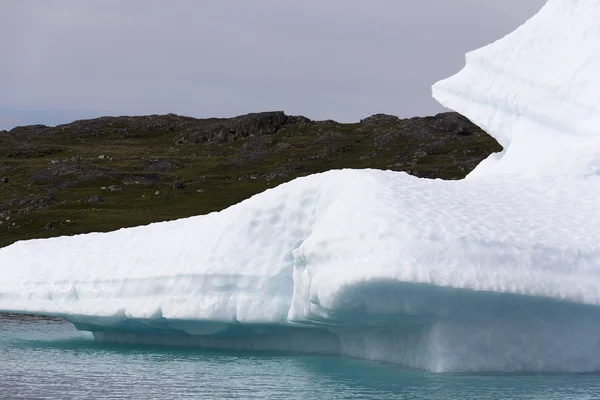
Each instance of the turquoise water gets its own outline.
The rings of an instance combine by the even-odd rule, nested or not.
[[[558,399],[600,399],[600,374],[435,374],[407,369],[389,364],[376,363],[343,357],[241,352],[223,352],[146,347],[112,346],[95,343],[88,333],[76,331],[71,324],[57,320],[9,318],[0,314],[0,399],[263,399]]]

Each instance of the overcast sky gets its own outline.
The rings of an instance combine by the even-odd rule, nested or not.
[[[0,129],[8,129],[20,124],[42,123],[49,125],[104,115],[138,115],[170,112],[198,117],[227,117],[250,112],[280,110],[317,119],[352,121],[380,112],[403,116],[429,115],[443,110],[431,97],[430,85],[456,72],[464,65],[464,53],[498,39],[524,22],[540,9],[546,0],[188,0],[169,1],[141,0],[54,0],[2,0],[0,4]]]

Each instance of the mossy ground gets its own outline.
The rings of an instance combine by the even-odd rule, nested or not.
[[[390,131],[393,126],[366,127],[361,124],[294,125],[284,128],[275,134],[230,142],[175,145],[176,131],[131,132],[126,136],[115,133],[118,127],[113,125],[93,135],[77,136],[68,127],[46,135],[35,135],[15,133],[0,133],[0,175],[9,178],[8,183],[0,183],[0,215],[4,215],[0,227],[0,248],[19,240],[77,234],[95,231],[105,231],[219,211],[258,193],[300,176],[341,168],[371,168],[409,171],[419,176],[453,179],[461,178],[492,151],[501,149],[488,135],[476,135],[451,141],[416,158],[411,158],[418,143],[401,135],[384,146],[376,145],[378,137]],[[144,168],[149,160],[169,159],[180,167],[157,173],[161,181],[152,185],[123,184],[123,175],[145,175]],[[46,182],[32,179],[37,173],[57,165],[78,165],[78,173],[54,175]],[[50,205],[29,210],[22,203],[46,196],[51,190],[55,199]],[[93,171],[104,167],[111,173],[104,177],[80,180],[81,171]],[[125,189],[121,192],[111,192],[100,187],[120,184]],[[102,196],[105,202],[89,204],[88,199],[96,194]],[[176,180],[185,182],[185,189],[174,189],[171,183]],[[53,229],[44,228],[49,222],[53,222]],[[61,187],[64,182],[71,182],[73,186]]]

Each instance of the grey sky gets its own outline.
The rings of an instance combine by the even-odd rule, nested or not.
[[[106,115],[133,115],[171,112],[199,117],[236,115],[255,111],[280,110],[313,118],[354,121],[377,112],[406,116],[433,114],[443,110],[430,96],[430,84],[457,71],[464,65],[464,53],[498,39],[515,28],[537,12],[546,0],[189,0],[167,1],[143,0],[54,0],[3,0],[0,7],[0,129],[8,129],[18,124],[43,123],[51,125],[76,119]]]

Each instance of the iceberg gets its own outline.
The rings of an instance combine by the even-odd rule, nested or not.
[[[468,54],[463,71],[432,86],[435,99],[479,124],[502,144],[505,150],[486,159],[463,181],[423,180],[401,172],[370,170],[336,170],[297,179],[266,191],[218,213],[103,233],[18,242],[0,250],[0,310],[60,316],[102,341],[236,349],[293,351],[344,355],[394,363],[437,372],[472,371],[600,371],[600,213],[597,206],[600,193],[600,106],[594,95],[600,91],[600,25],[594,17],[600,13],[598,0],[550,0],[536,16],[512,33],[493,44]]]

